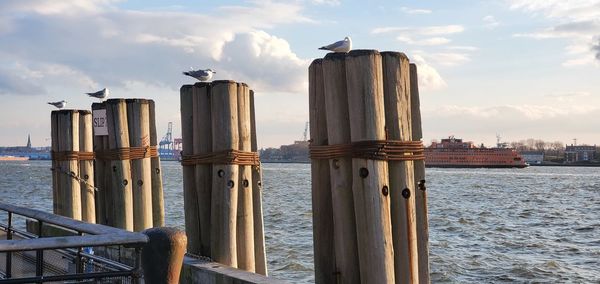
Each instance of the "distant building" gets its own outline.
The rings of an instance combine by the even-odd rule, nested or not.
[[[582,145],[575,145],[571,144],[566,146],[565,151],[565,162],[569,163],[576,162],[589,161],[595,159],[596,146]]]
[[[30,136],[30,134],[28,134],[28,136],[26,148],[29,148],[29,150],[32,146]]]
[[[541,164],[544,160],[544,152],[542,151],[520,151],[519,153],[523,158],[526,163],[531,164]]]

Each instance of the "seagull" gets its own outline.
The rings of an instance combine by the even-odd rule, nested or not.
[[[56,102],[49,102],[47,103],[56,107],[56,108],[61,109],[65,107],[67,103],[67,101],[63,100]]]
[[[211,69],[201,70],[194,70],[192,69],[191,71],[181,72],[185,75],[190,76],[199,80],[200,81],[207,81],[211,79],[212,77],[216,72]]]
[[[88,96],[97,98],[101,100],[107,98],[109,94],[109,90],[106,88],[105,88],[101,90],[96,92],[90,93],[86,93]]]
[[[345,53],[349,52],[352,48],[352,42],[350,38],[351,37],[345,37],[344,40],[338,41],[329,45],[324,46],[319,48],[321,50],[329,50],[335,52],[340,52]]]

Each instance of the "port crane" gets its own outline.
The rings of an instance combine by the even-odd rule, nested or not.
[[[168,122],[168,129],[166,134],[161,140],[159,143],[160,149],[171,150],[173,150],[172,128],[172,122]]]
[[[159,154],[162,160],[179,160],[180,156],[180,153],[182,149],[182,138],[174,138],[172,133],[173,123],[169,121],[167,132],[164,137],[160,140],[159,145]]]
[[[303,134],[303,140],[301,141],[307,141],[308,139],[308,138],[309,122],[306,122],[305,124],[305,128]]]

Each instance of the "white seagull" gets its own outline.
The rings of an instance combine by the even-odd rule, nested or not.
[[[349,52],[352,48],[352,42],[350,38],[351,37],[345,37],[344,40],[339,41],[319,48],[321,50],[329,50],[335,52],[340,52],[345,53]]]
[[[90,93],[86,93],[88,96],[100,99],[101,100],[107,98],[109,94],[109,90],[106,88],[105,88],[101,90],[96,92]]]
[[[67,101],[63,100],[55,102],[48,102],[48,104],[52,105],[59,109],[61,109],[65,107],[67,103]]]
[[[217,72],[211,69],[201,70],[193,70],[193,69],[190,71],[182,72],[183,74],[197,79],[200,81],[207,81],[211,79],[214,73],[215,74]]]

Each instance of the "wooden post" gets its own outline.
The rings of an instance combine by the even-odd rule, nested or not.
[[[94,160],[81,160],[79,163],[79,171],[81,194],[82,220],[89,223],[96,223],[96,218],[94,178]],[[93,152],[93,145],[92,112],[85,110],[79,110],[79,144],[81,152]]]
[[[104,206],[106,225],[112,226],[116,227],[115,223],[116,217],[116,211],[112,209],[115,205],[114,200],[115,192],[119,189],[111,187],[112,181],[112,175],[113,169],[110,161],[104,161],[104,175],[99,177],[103,179],[105,197],[104,195]],[[102,143],[104,151],[108,151],[110,148],[109,137],[110,136],[106,135],[102,137]],[[107,117],[107,124],[108,122],[108,115]]]
[[[353,184],[352,189],[354,194],[361,281],[365,283],[394,283],[394,272],[392,238],[390,214],[390,203],[386,188],[389,186],[388,177],[388,167],[385,161],[357,158],[352,159]],[[379,52],[372,50],[352,50],[346,57],[346,75],[348,95],[350,124],[354,127],[351,130],[351,141],[378,140],[385,140],[385,121],[382,79],[382,64]]]
[[[257,273],[267,276],[268,274],[266,259],[263,212],[262,203],[262,179],[261,166],[252,166],[252,200],[253,206],[254,242],[256,273]],[[250,89],[250,102],[251,150],[253,152],[257,152],[258,150],[256,128],[255,107],[254,102],[254,91]]]
[[[211,164],[199,164],[194,166],[195,176],[195,193],[197,197],[199,234],[195,236],[189,236],[194,239],[198,244],[199,251],[194,253],[211,257],[210,246],[211,194],[212,189]],[[210,83],[196,83],[193,88],[192,108],[193,118],[193,154],[206,154],[212,152],[211,116],[210,91]]]
[[[329,160],[329,165],[333,214],[333,224],[337,283],[360,283],[360,275],[353,193],[352,192],[352,159],[347,157]],[[346,85],[345,53],[328,53],[322,62],[323,70],[324,94],[326,111],[328,144],[333,145],[350,143],[350,126],[348,110],[348,99]]]
[[[146,158],[131,160],[131,177],[133,197],[133,205],[134,231],[142,231],[153,226],[152,207],[152,203],[151,162],[149,156]],[[127,99],[127,119],[129,130],[129,135],[130,147],[140,147],[145,148],[149,155],[150,140],[149,107],[148,101],[143,99]]]
[[[389,185],[394,253],[394,263],[396,283],[418,283],[418,264],[415,219],[415,190],[413,161],[389,161]],[[409,61],[404,53],[392,52],[383,52],[382,55],[384,93],[387,139],[401,141],[412,141],[410,107]]]
[[[63,160],[57,162],[57,166],[55,171],[57,175],[57,198],[58,202],[57,207],[59,214],[68,217],[81,221],[81,190],[79,182],[76,179],[79,173],[79,165],[77,160]],[[60,110],[58,111],[53,111],[51,115],[56,115],[57,126],[55,130],[56,134],[51,136],[57,138],[58,152],[70,151],[79,152],[79,112],[76,110]]]
[[[212,183],[211,230],[211,255],[214,260],[220,263],[237,268],[236,227],[236,221],[238,201],[238,166],[229,164],[213,164]],[[213,152],[219,152],[238,148],[239,144],[237,102],[237,87],[235,82],[222,80],[213,82],[211,98]]]
[[[237,250],[238,268],[252,272],[256,272],[254,245],[253,203],[252,196],[252,171],[251,166],[240,165],[239,167],[238,188],[238,205],[236,230],[237,236]],[[250,128],[250,96],[248,86],[244,83],[237,83],[237,100],[238,122],[239,145],[238,150],[249,152],[251,151]]]
[[[336,283],[336,265],[333,230],[333,225],[332,196],[330,188],[330,179],[329,162],[326,160],[314,159],[311,162],[311,191],[312,197],[313,231],[315,278],[315,283],[319,284]],[[315,59],[309,67],[309,99],[310,127],[311,145],[328,145],[323,78],[322,59]]]
[[[59,166],[59,162],[53,158],[52,161],[52,170],[53,208],[53,213],[58,215],[62,215],[62,205],[60,202],[60,196],[59,181],[61,173]],[[58,122],[58,112],[52,111],[51,114],[51,152],[59,152],[59,146],[58,139],[59,135]]]
[[[416,215],[417,240],[419,269],[419,282],[427,284],[430,283],[429,266],[428,218],[427,199],[427,194],[425,188],[425,166],[423,160],[414,161],[414,174],[415,184],[419,184],[419,189],[415,191]],[[422,131],[418,82],[417,68],[415,64],[410,64],[410,83],[411,105],[412,131],[412,137],[414,141],[422,140]]]
[[[198,200],[196,191],[194,166],[182,166],[183,182],[184,203],[185,225],[185,229],[189,240],[187,244],[188,252],[197,254],[201,252],[199,238],[200,232]],[[194,135],[193,122],[193,96],[192,85],[183,85],[180,90],[181,117],[182,135],[183,148],[181,153],[184,156],[193,154],[193,139]]]
[[[98,190],[95,197],[96,223],[101,224],[107,224],[106,212],[106,191],[110,188],[105,185],[105,166],[106,162],[101,159],[94,159],[94,183]],[[106,136],[94,135],[97,133],[94,133],[93,140],[93,152],[98,153],[105,151],[105,146],[104,141]],[[92,103],[92,111],[101,109],[105,109],[104,103]]]
[[[114,212],[114,220],[113,226],[131,231],[134,231],[133,216],[132,191],[130,160],[111,160],[109,164],[111,168],[110,177],[113,197],[112,207],[107,208]],[[129,135],[127,124],[127,111],[125,99],[110,99],[106,101],[108,129],[109,136],[108,141],[110,150],[116,150],[122,148],[127,148],[130,146]]]
[[[162,178],[162,171],[159,157],[151,157],[151,169],[152,207],[153,227],[161,227],[165,225],[164,214],[164,196]],[[150,134],[150,145],[154,147],[158,147],[158,139],[156,127],[155,104],[153,100],[149,100],[149,112]]]

